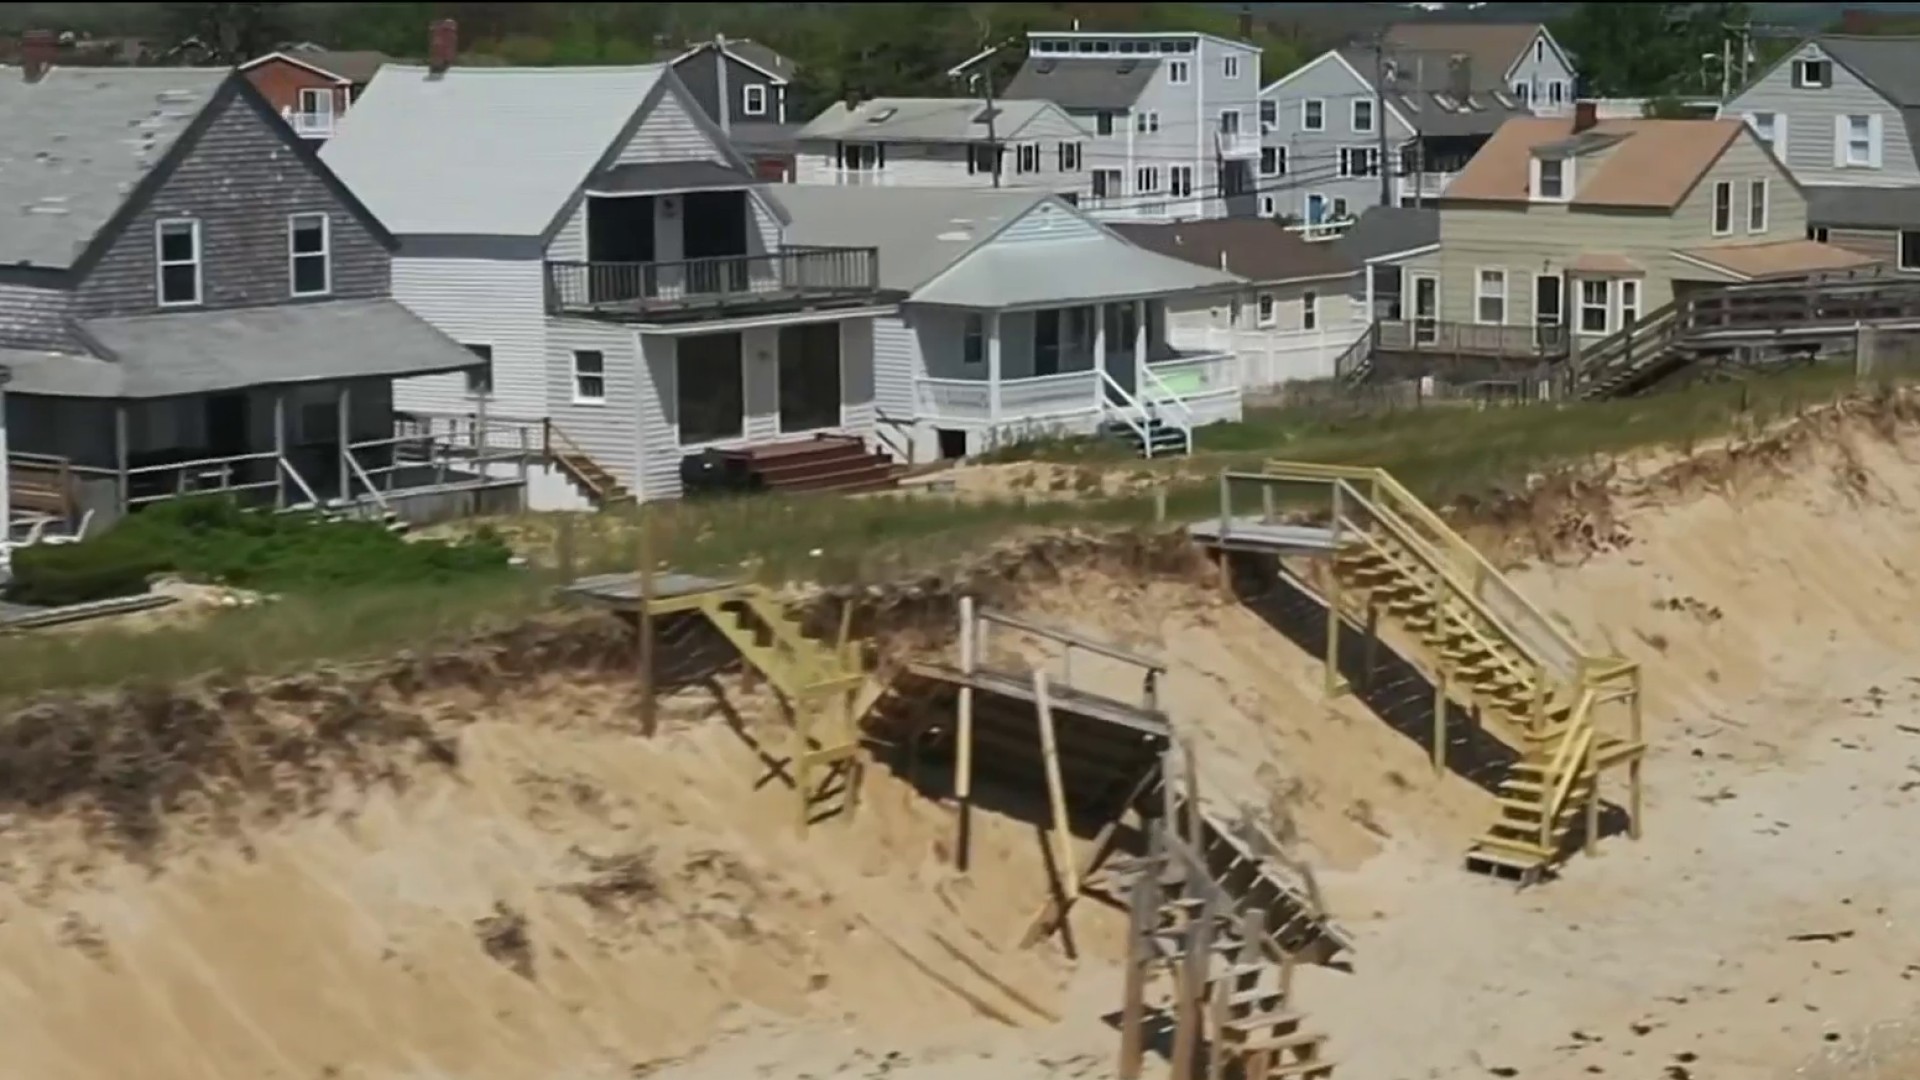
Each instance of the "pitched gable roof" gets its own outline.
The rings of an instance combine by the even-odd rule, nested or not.
[[[792,60],[770,47],[750,39],[729,39],[724,42],[725,52],[734,59],[781,83],[788,83],[798,74],[799,66]],[[676,65],[692,57],[716,48],[718,43],[710,41],[691,44],[682,52],[672,57],[671,62]]]
[[[1403,53],[1464,54],[1470,58],[1473,90],[1489,90],[1504,87],[1507,74],[1546,28],[1538,23],[1473,23],[1415,22],[1394,24],[1387,29],[1384,42],[1388,51],[1396,55]]]
[[[804,126],[796,137],[800,139],[854,139],[887,142],[974,142],[989,138],[986,106],[975,98],[887,98],[864,101],[852,108],[838,100]],[[996,100],[992,136],[1000,140],[1016,139],[1023,130],[1050,116],[1059,125],[1076,130],[1080,127],[1053,102],[1041,100]]]
[[[1078,58],[1074,57],[1030,56],[1000,96],[1008,100],[1047,100],[1067,109],[1089,110],[1130,108],[1151,82],[1160,61],[1157,57]]]
[[[321,156],[396,234],[540,237],[661,86],[667,64],[617,67],[571,68],[454,68],[437,76],[420,66],[388,65],[380,71],[322,149]]]
[[[1255,282],[1275,282],[1351,275],[1357,267],[1334,243],[1305,241],[1299,234],[1268,218],[1238,217],[1170,223],[1115,223],[1112,227],[1126,239],[1149,250],[1199,266],[1231,272]]]
[[[34,83],[26,82],[17,68],[0,68],[0,116],[6,117],[0,141],[0,265],[71,268],[134,193],[137,185],[162,164],[230,77],[226,69],[142,68],[72,68],[55,66]]]
[[[339,50],[284,48],[256,58],[241,65],[240,70],[247,71],[277,59],[303,67],[320,74],[353,84],[365,84],[385,65],[394,62],[393,58],[374,50]]]
[[[1920,107],[1920,37],[1854,37],[1835,35],[1824,35],[1814,39],[1822,49],[1895,105],[1904,109]]]
[[[793,219],[788,238],[795,244],[871,246],[877,248],[882,288],[910,292],[919,288],[1049,196],[1047,192],[1032,188],[970,189],[900,187],[848,188],[824,185],[792,185],[781,193]]]
[[[1570,204],[1577,206],[1673,208],[1681,202],[1746,127],[1736,119],[1700,120],[1634,119],[1602,121],[1580,135],[1597,141],[1613,140],[1604,157],[1575,165],[1577,190]],[[1567,141],[1574,135],[1572,117],[1515,119],[1503,125],[1440,196],[1443,206],[1456,201],[1524,202],[1529,199],[1530,163],[1536,149]]]

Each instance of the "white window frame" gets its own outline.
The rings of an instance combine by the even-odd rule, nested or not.
[[[1188,85],[1191,81],[1191,61],[1182,59],[1167,60],[1168,85]]]
[[[576,349],[571,352],[572,404],[602,406],[608,403],[606,351],[597,349]],[[583,371],[581,367],[582,358],[589,355],[599,357],[599,370],[594,372]],[[597,379],[599,383],[598,396],[587,393],[585,382],[589,379]]]
[[[1538,63],[1544,63],[1544,47],[1545,43],[1543,38],[1536,38],[1535,43],[1535,61]]]
[[[297,90],[296,103],[296,114],[310,116],[328,115],[333,116],[335,101],[333,88],[302,87]],[[314,102],[323,103],[320,107],[311,107]]]
[[[1158,112],[1154,110],[1143,110],[1135,114],[1137,133],[1157,133],[1160,129],[1160,117]]]
[[[1141,166],[1136,168],[1135,181],[1135,194],[1157,194],[1161,191],[1160,184],[1160,169],[1156,166]]]
[[[965,313],[963,324],[961,362],[964,367],[975,367],[984,365],[987,359],[985,315],[977,312]]]
[[[1635,324],[1643,317],[1644,278],[1622,278],[1613,280],[1611,291],[1615,312],[1611,331],[1623,330],[1629,325],[1627,315],[1631,312]],[[1632,303],[1628,303],[1628,291],[1632,292]]]
[[[1302,304],[1301,331],[1317,331],[1319,322],[1318,313],[1318,304],[1319,298],[1317,292],[1313,290],[1306,290],[1301,297]]]
[[[1189,197],[1193,194],[1194,167],[1190,165],[1169,165],[1168,193],[1177,197]]]
[[[194,218],[167,218],[156,221],[154,235],[156,264],[155,283],[157,306],[167,308],[200,306],[204,301],[204,269],[202,229],[200,221]],[[170,266],[191,265],[194,269],[194,296],[189,300],[167,300],[165,289],[165,269]],[[193,249],[191,260],[167,262],[164,253],[164,237],[169,226],[189,226]]]
[[[1262,195],[1259,202],[1260,216],[1264,218],[1274,218],[1277,213],[1277,201],[1273,195]]]
[[[1751,236],[1767,233],[1770,223],[1770,179],[1766,178],[1750,179],[1748,185],[1748,198],[1747,231]]]
[[[493,343],[463,342],[462,346],[476,357],[484,360],[485,368],[479,369],[483,374],[483,381],[477,386],[475,380],[475,369],[469,368],[465,374],[466,394],[471,397],[492,397],[494,393],[493,377],[494,373],[494,347]],[[485,350],[484,354],[479,350]]]
[[[1301,127],[1303,131],[1316,132],[1324,132],[1326,128],[1326,99],[1314,98],[1302,100],[1301,107]],[[1317,123],[1312,122],[1311,118],[1314,105],[1319,107],[1319,118]]]
[[[768,99],[766,84],[748,83],[742,86],[742,114],[749,116],[765,116],[768,112]]]
[[[1263,134],[1276,130],[1278,126],[1278,102],[1272,99],[1262,99],[1258,102],[1257,113],[1259,126]]]
[[[1243,117],[1242,110],[1236,107],[1222,109],[1219,114],[1218,121],[1219,130],[1224,134],[1239,135],[1242,131],[1241,125]],[[1230,127],[1227,119],[1230,115],[1232,118]]]
[[[1604,336],[1612,332],[1613,302],[1614,291],[1612,280],[1607,278],[1578,278],[1575,298],[1574,327],[1577,333]],[[1597,309],[1601,316],[1602,327],[1598,331],[1587,328],[1586,314]],[[1599,285],[1602,291],[1600,303],[1596,304],[1588,302],[1586,292],[1589,285]]]
[[[1715,181],[1711,190],[1710,207],[1710,216],[1711,234],[1716,237],[1729,236],[1734,232],[1735,208],[1734,181],[1726,180]],[[1723,193],[1724,195],[1725,221],[1721,220]]]
[[[1078,141],[1063,141],[1058,144],[1056,153],[1058,171],[1062,173],[1077,173],[1082,170],[1083,160],[1083,148]]]
[[[1909,229],[1907,230],[1897,230],[1895,238],[1896,242],[1895,263],[1898,270],[1907,272],[1920,271],[1920,229]],[[1914,237],[1916,252],[1915,262],[1906,261],[1906,241],[1909,236]]]
[[[1377,178],[1380,174],[1380,163],[1379,148],[1375,146],[1345,146],[1339,148],[1337,168],[1339,178]]]
[[[1286,147],[1282,145],[1263,146],[1257,164],[1259,175],[1263,177],[1276,177],[1286,175]],[[1267,169],[1267,162],[1270,154],[1274,165],[1272,170]]]
[[[1041,161],[1040,146],[1039,142],[1024,142],[1016,145],[1016,175],[1038,174],[1041,170]]]
[[[1474,288],[1474,317],[1476,325],[1501,326],[1507,325],[1510,305],[1510,275],[1505,267],[1477,267],[1475,271]],[[1500,306],[1498,319],[1490,319],[1485,316],[1483,306],[1486,301],[1498,299]],[[1497,297],[1487,291],[1487,275],[1497,274],[1499,278],[1499,291]]]
[[[1571,202],[1573,186],[1571,182],[1574,166],[1573,159],[1569,158],[1556,159],[1553,163],[1559,165],[1560,175],[1560,190],[1558,195],[1549,195],[1544,192],[1544,177],[1548,160],[1534,158],[1531,165],[1530,189],[1533,201],[1555,203]]]
[[[1262,328],[1271,328],[1276,326],[1278,321],[1278,303],[1275,294],[1271,292],[1260,292],[1256,298],[1256,326]]]
[[[1563,104],[1565,100],[1565,83],[1561,80],[1551,80],[1547,85],[1549,103],[1555,105]]]
[[[1513,93],[1516,100],[1521,106],[1531,106],[1531,85],[1525,81],[1516,81],[1512,87]]]
[[[1792,86],[1797,89],[1809,88],[1816,89],[1831,88],[1833,67],[1830,60],[1823,57],[1797,58],[1793,61],[1792,78]],[[1815,81],[1806,77],[1809,67],[1816,67],[1824,73],[1822,81]]]
[[[843,174],[882,174],[886,168],[886,156],[883,143],[855,141],[845,141],[837,144],[836,155],[836,170]],[[867,159],[869,167],[861,167],[859,163],[863,157]]]
[[[1238,55],[1229,53],[1223,56],[1222,67],[1222,74],[1224,79],[1233,80],[1240,78],[1241,72],[1241,59]]]
[[[1375,101],[1365,98],[1357,98],[1350,102],[1350,127],[1353,132],[1369,134],[1374,133],[1377,120],[1375,113]],[[1360,115],[1363,107],[1367,114],[1368,120],[1367,126],[1362,127],[1359,122]]]
[[[302,212],[290,214],[287,220],[288,274],[289,295],[295,298],[308,298],[329,296],[332,291],[331,262],[331,215],[323,212]],[[322,261],[322,286],[318,291],[300,292],[297,286],[297,267],[300,259],[317,257]],[[321,247],[319,252],[298,253],[295,248],[295,237],[302,220],[319,219],[321,227]]]
[[[1836,117],[1836,166],[1849,169],[1867,169],[1881,167],[1881,123],[1877,114],[1841,114]],[[1853,122],[1856,118],[1864,121],[1864,133],[1861,138],[1862,154],[1857,160],[1854,153],[1856,145]]]

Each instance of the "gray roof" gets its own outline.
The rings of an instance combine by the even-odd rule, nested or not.
[[[541,236],[656,87],[667,64],[616,67],[496,68],[456,67],[436,77],[422,66],[389,64],[381,69],[320,151],[322,159],[394,234]]]
[[[1834,58],[1870,85],[1900,111],[1912,145],[1920,146],[1920,37],[1854,37],[1833,35],[1817,38],[1818,44]]]
[[[1029,57],[1000,96],[1008,100],[1031,99],[1050,101],[1071,110],[1125,109],[1133,106],[1150,83],[1160,61],[1157,57],[1106,58]]]
[[[1901,229],[1920,229],[1920,188],[1889,188],[1821,185],[1808,185],[1804,188],[1807,199],[1807,216],[1809,224],[1815,227],[1847,227]]]
[[[986,243],[1012,222],[1034,212],[1080,217],[1079,212],[1047,192],[1029,189],[878,188],[796,185],[784,188],[782,196],[795,218],[789,233],[794,243],[871,246],[878,249],[882,287],[906,291],[910,301],[987,309],[1154,296],[1244,284],[1244,279],[1141,248],[1104,229],[1052,241],[993,246]]]
[[[764,121],[736,121],[730,124],[728,135],[735,148],[744,153],[764,152],[777,153],[793,153],[801,125]]]
[[[1439,240],[1439,214],[1438,210],[1377,206],[1367,210],[1335,243],[1336,251],[1357,265],[1373,258],[1402,253],[1437,244]]]
[[[596,174],[588,184],[589,190],[613,193],[634,193],[743,188],[758,183],[751,174],[722,163],[707,161],[621,163]]]
[[[1447,54],[1416,54],[1401,52],[1385,96],[1388,103],[1422,135],[1444,137],[1490,135],[1509,119],[1534,115],[1505,89],[1475,89],[1466,96],[1463,109],[1460,100],[1451,93]],[[1375,82],[1376,67],[1372,50],[1348,47],[1339,53],[1357,72],[1370,90]],[[1424,62],[1415,63],[1415,54]]]
[[[988,125],[988,111],[981,100],[969,97],[931,98],[884,97],[865,101],[850,109],[845,101],[836,101],[807,124],[797,134],[799,140],[832,140],[853,139],[876,142],[968,142],[1016,138],[1023,130],[1051,113],[1062,126],[1079,127],[1050,100],[1004,100],[995,102],[991,134]]]
[[[247,62],[241,69],[246,70],[276,57],[311,67],[356,84],[365,84],[386,64],[394,62],[394,58],[378,51],[368,50],[332,50],[316,48],[302,48],[297,46],[284,48]]]
[[[231,74],[226,69],[52,67],[37,83],[27,83],[17,68],[0,67],[0,265],[29,265],[53,268],[69,268],[124,203],[142,178],[160,162]]]
[[[87,320],[78,327],[93,356],[0,349],[0,362],[14,368],[13,392],[56,396],[141,399],[349,378],[403,377],[469,368],[481,363],[473,354],[393,300],[336,301]]]

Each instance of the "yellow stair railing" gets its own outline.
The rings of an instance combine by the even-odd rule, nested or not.
[[[1382,469],[1273,461],[1257,477],[1264,482],[1317,487],[1328,493],[1335,554],[1329,579],[1327,667],[1330,693],[1345,691],[1339,665],[1339,627],[1344,619],[1382,610],[1421,643],[1438,691],[1477,708],[1488,730],[1519,752],[1497,796],[1502,815],[1474,846],[1466,861],[1474,869],[1516,873],[1529,881],[1562,859],[1578,811],[1588,812],[1587,843],[1593,844],[1598,822],[1598,772],[1618,764],[1628,765],[1633,835],[1640,834],[1640,763],[1644,752],[1639,713],[1640,668],[1630,660],[1588,653],[1426,504]],[[1603,733],[1597,722],[1602,705],[1625,704],[1627,730]],[[1437,694],[1433,751],[1437,769],[1445,764],[1445,713]]]

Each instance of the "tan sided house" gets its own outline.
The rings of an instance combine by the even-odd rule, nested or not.
[[[1373,364],[1460,379],[1485,378],[1516,365],[1546,365],[1565,359],[1693,291],[1752,282],[1789,280],[1870,265],[1873,259],[1805,238],[1806,194],[1764,145],[1739,120],[1597,120],[1584,102],[1573,117],[1516,119],[1505,124],[1440,199],[1439,248],[1406,263],[1404,318],[1376,323],[1370,342]]]

